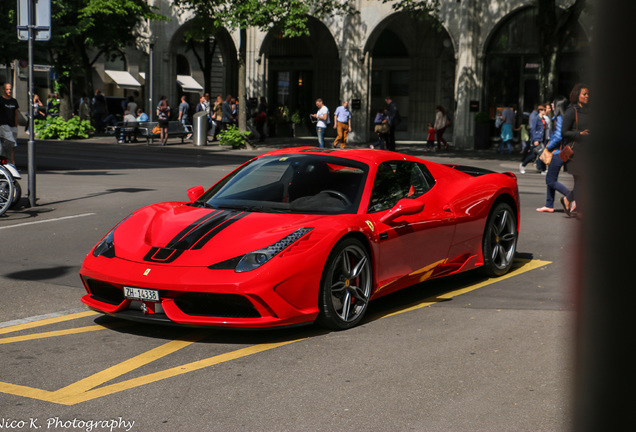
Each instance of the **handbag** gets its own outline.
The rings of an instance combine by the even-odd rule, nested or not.
[[[559,156],[564,163],[571,159],[574,154],[573,148],[575,144],[574,140],[571,145],[563,144],[561,146]],[[578,132],[578,111],[575,106],[574,110],[576,118],[576,129]]]
[[[553,154],[546,148],[544,148],[544,149],[539,157],[539,158],[546,166],[550,165]]]
[[[159,125],[157,125],[152,129],[152,133],[155,134],[160,134],[160,129]]]
[[[390,126],[386,123],[379,123],[381,124],[376,124],[374,130],[377,133],[384,134],[389,133],[390,129]]]
[[[571,145],[562,145],[560,151],[559,156],[564,163],[566,162],[573,156],[574,152],[572,146],[573,148],[574,143]]]

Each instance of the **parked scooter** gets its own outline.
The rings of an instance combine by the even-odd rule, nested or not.
[[[6,158],[4,156],[0,156],[0,215],[4,214],[6,210],[17,203],[20,199],[22,194],[21,187],[17,180],[21,179],[21,174],[13,164],[8,163]]]

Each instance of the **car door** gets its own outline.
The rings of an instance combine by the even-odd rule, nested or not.
[[[376,267],[380,290],[388,288],[408,276],[408,281],[413,278],[425,280],[436,266],[444,262],[453,239],[455,224],[455,217],[452,209],[435,183],[434,179],[424,164],[408,161],[389,161],[381,164],[377,170],[367,214],[374,227],[374,234],[379,246],[378,261]],[[411,210],[400,212],[396,206],[404,199],[415,200],[424,208],[410,206]]]

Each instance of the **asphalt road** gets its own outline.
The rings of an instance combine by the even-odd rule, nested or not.
[[[534,210],[545,202],[545,177],[532,172],[519,177],[522,217],[516,268],[510,277],[487,280],[475,273],[421,284],[373,303],[364,324],[348,331],[327,333],[313,326],[271,331],[232,331],[165,328],[122,322],[87,311],[79,300],[84,291],[77,273],[83,257],[101,236],[133,210],[151,202],[186,199],[186,190],[193,185],[209,186],[221,176],[264,149],[231,151],[215,147],[122,145],[94,141],[81,143],[38,143],[37,207],[20,206],[0,217],[0,354],[0,427],[8,430],[261,431],[388,431],[563,431],[571,426],[573,312],[571,288],[562,276],[571,264],[568,252],[575,246],[565,233],[576,229],[579,222],[560,213],[540,214]],[[517,156],[471,153],[426,154],[431,160],[467,164],[502,171],[517,171]],[[17,154],[18,165],[26,166],[25,145]],[[421,148],[411,144],[397,149],[416,154]],[[21,185],[27,191],[26,169]],[[564,183],[571,185],[571,177],[562,175]]]

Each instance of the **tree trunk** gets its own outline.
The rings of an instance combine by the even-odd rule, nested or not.
[[[247,111],[246,84],[246,55],[247,51],[246,46],[247,40],[247,34],[246,29],[240,29],[240,42],[239,49],[238,72],[238,103],[239,109],[238,113],[239,119],[239,130],[243,132],[247,130],[247,122],[246,115]],[[248,149],[252,148],[250,144],[246,142]]]

